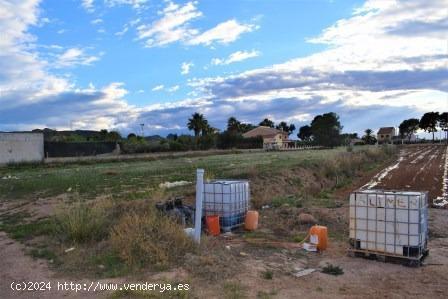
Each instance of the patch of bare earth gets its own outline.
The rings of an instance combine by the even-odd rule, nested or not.
[[[71,280],[63,277],[56,277],[54,273],[49,267],[46,260],[36,260],[25,254],[25,246],[7,237],[4,232],[0,232],[0,298],[89,298],[102,298],[107,294],[98,292],[98,293],[90,292],[77,293],[74,291],[69,291],[57,290],[58,281],[62,283],[66,282],[70,283]],[[52,290],[38,291],[15,291],[11,289],[11,283],[22,283],[39,282],[50,283]],[[78,283],[91,283],[87,281],[74,281]]]
[[[428,191],[430,201],[442,195],[444,155],[447,149],[446,145],[416,145],[414,146],[406,146],[402,149],[400,158],[402,159],[398,166],[389,172],[374,188],[402,190]]]

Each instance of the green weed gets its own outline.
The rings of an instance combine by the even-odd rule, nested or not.
[[[344,272],[342,268],[341,267],[330,264],[328,264],[322,268],[322,273],[333,275],[337,276],[340,275],[344,274]]]
[[[237,282],[226,282],[223,286],[223,292],[224,298],[229,299],[240,299],[247,298],[247,289],[241,284]]]
[[[261,274],[262,277],[267,280],[272,280],[274,275],[274,273],[272,271],[268,270],[264,271]]]
[[[4,231],[12,238],[18,240],[27,240],[37,236],[52,234],[54,228],[53,224],[51,220],[47,219],[40,220],[29,223],[24,223],[25,219],[29,214],[24,213],[16,213],[1,217],[2,224],[0,226],[0,230]]]
[[[288,195],[290,196],[281,196],[273,198],[271,203],[272,207],[277,208],[283,206],[302,207],[302,203],[301,199],[293,195]]]

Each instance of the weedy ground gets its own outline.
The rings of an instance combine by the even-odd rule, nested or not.
[[[312,214],[318,223],[331,226],[330,239],[340,241],[346,238],[347,219],[341,207],[346,204],[346,191],[364,175],[373,173],[396,158],[397,151],[392,147],[365,147],[348,151],[344,148],[305,151],[244,153],[195,157],[181,157],[159,160],[72,164],[29,165],[0,168],[0,185],[0,230],[26,245],[27,253],[37,259],[46,259],[54,271],[65,276],[95,278],[136,276],[143,279],[146,275],[167,271],[187,271],[187,278],[206,286],[208,282],[218,283],[221,293],[228,298],[245,298],[249,288],[233,278],[244,271],[255,271],[254,280],[269,281],[294,270],[286,265],[310,263],[306,254],[286,248],[270,241],[293,243],[302,241],[310,225],[298,222],[298,216],[303,213]],[[193,203],[195,172],[197,168],[205,168],[207,179],[216,178],[249,179],[251,188],[251,206],[260,211],[260,229],[254,232],[239,232],[231,239],[204,237],[200,247],[196,245],[183,233],[183,228],[154,209],[155,202],[177,195],[184,196],[187,202]],[[189,185],[167,189],[159,187],[162,182],[190,181]],[[257,292],[258,298],[269,298],[277,293],[273,290]],[[130,295],[118,292],[112,295],[117,297]],[[138,297],[143,294],[131,294]],[[178,297],[188,296],[183,293]]]

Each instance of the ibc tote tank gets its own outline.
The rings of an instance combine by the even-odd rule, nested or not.
[[[244,224],[245,217],[248,210],[250,197],[249,182],[244,180],[213,180],[204,183],[204,193],[203,210],[204,216],[215,215],[219,215],[221,230],[225,232],[229,231]]]
[[[427,250],[428,230],[428,192],[422,192],[394,191],[372,190],[361,190],[351,193],[350,198],[350,243],[354,251],[361,251],[374,253],[411,259],[419,259],[426,254]]]

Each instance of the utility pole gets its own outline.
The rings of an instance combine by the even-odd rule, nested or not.
[[[141,135],[143,139],[144,137],[144,123],[142,123],[140,124],[141,128]]]

